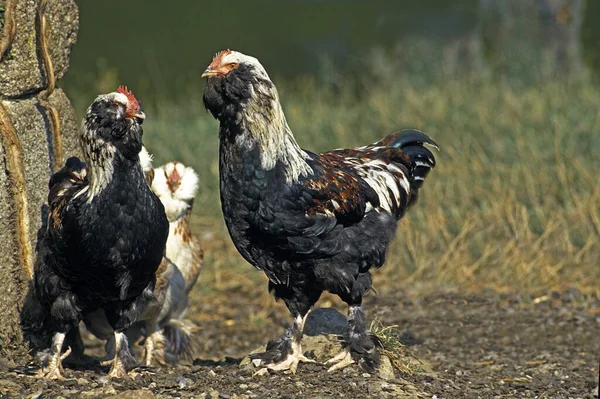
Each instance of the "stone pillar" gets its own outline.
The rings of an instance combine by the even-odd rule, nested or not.
[[[78,26],[78,10],[74,0],[0,0],[0,247],[0,349],[20,345],[19,315],[21,304],[33,271],[33,264],[38,231],[45,220],[45,206],[48,191],[47,186],[51,173],[59,169],[67,156],[79,154],[79,146],[76,139],[79,124],[69,100],[63,91],[55,84],[67,71],[71,47],[76,41]]]

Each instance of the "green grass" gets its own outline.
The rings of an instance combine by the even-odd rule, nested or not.
[[[416,127],[428,133],[439,143],[438,165],[425,182],[419,202],[402,221],[395,240],[389,249],[386,266],[376,274],[376,285],[394,289],[428,284],[478,288],[539,289],[573,286],[598,292],[600,277],[600,157],[600,93],[597,88],[580,82],[550,82],[533,86],[517,86],[489,80],[458,79],[426,81],[406,75],[372,87],[364,84],[330,91],[309,78],[289,85],[276,81],[288,120],[302,148],[317,150],[364,145],[400,128]],[[204,109],[200,98],[202,87],[197,87],[198,94],[176,104],[147,105],[144,142],[153,154],[157,165],[174,158],[194,167],[201,177],[200,193],[195,203],[194,227],[199,234],[212,233],[204,238],[207,249],[206,273],[217,282],[225,271],[232,276],[257,275],[233,250],[223,226],[218,193],[218,124]]]

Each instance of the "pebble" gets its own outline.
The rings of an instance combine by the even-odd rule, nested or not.
[[[108,384],[110,381],[110,379],[108,377],[104,376],[100,377],[97,380],[98,383],[104,385]]]
[[[81,385],[85,385],[89,384],[89,381],[87,379],[83,378],[78,378],[77,380],[77,384]]]
[[[0,387],[5,388],[10,388],[15,389],[20,388],[19,384],[7,379],[0,379]]]
[[[193,384],[193,381],[187,378],[181,377],[180,376],[177,380],[177,383],[180,389],[184,389],[189,387],[189,386]]]

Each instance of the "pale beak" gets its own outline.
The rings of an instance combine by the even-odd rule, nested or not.
[[[145,120],[145,113],[143,111],[139,110],[139,112],[138,110],[134,116],[134,117],[142,121]]]
[[[208,67],[207,68],[203,73],[201,76],[202,77],[204,77],[215,76],[219,74],[219,72],[211,69],[212,68]]]

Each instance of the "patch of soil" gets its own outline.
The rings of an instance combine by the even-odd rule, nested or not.
[[[428,371],[397,372],[395,377],[387,380],[365,373],[353,366],[335,373],[328,373],[322,364],[301,364],[296,375],[279,373],[253,377],[251,369],[238,367],[244,356],[281,332],[290,319],[284,307],[265,295],[256,296],[256,290],[230,287],[222,292],[198,296],[188,314],[201,328],[198,336],[199,350],[194,364],[182,364],[172,368],[139,369],[134,377],[121,380],[110,380],[105,377],[107,370],[96,365],[66,370],[67,380],[60,382],[39,380],[13,371],[12,367],[26,364],[29,359],[16,355],[0,360],[0,398],[80,398],[109,397],[132,398],[335,398],[491,398],[500,397],[597,398],[600,351],[600,300],[573,290],[532,298],[486,291],[476,294],[444,293],[427,294],[387,293],[365,298],[365,308],[369,317],[376,318],[385,325],[396,325],[398,334],[408,350],[427,365]],[[84,334],[89,354],[102,356],[102,343]],[[339,301],[326,295],[319,306],[339,305]]]

